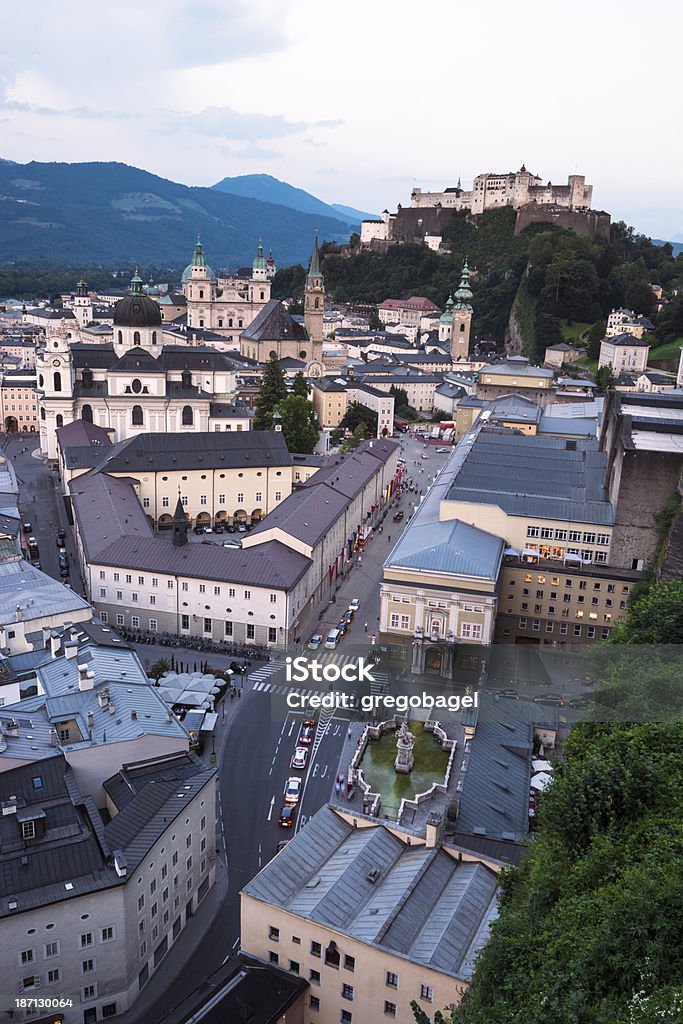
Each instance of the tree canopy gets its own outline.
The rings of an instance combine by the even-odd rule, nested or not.
[[[319,428],[314,417],[312,402],[298,394],[292,393],[278,403],[276,407],[281,416],[282,431],[289,451],[307,454],[311,454],[314,450],[319,436]]]
[[[287,390],[284,373],[277,357],[273,356],[266,365],[264,371],[258,397],[256,401],[253,430],[263,430],[270,429],[272,422],[272,415],[276,407],[287,395]]]

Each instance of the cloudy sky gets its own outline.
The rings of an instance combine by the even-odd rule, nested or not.
[[[477,172],[516,170],[522,163],[549,181],[566,182],[568,173],[583,173],[594,186],[594,205],[656,237],[683,239],[683,148],[680,43],[683,18],[678,0],[580,0],[521,5],[502,0],[463,4],[460,0],[344,0],[162,0],[99,0],[38,0],[4,6],[0,56],[0,156],[19,161],[123,161],[186,184],[209,185],[225,176],[264,172],[310,191],[326,201],[345,203],[373,212],[407,203],[412,185],[435,190],[462,180],[467,188]]]

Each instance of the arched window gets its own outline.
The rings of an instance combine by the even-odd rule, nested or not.
[[[314,307],[316,310],[319,309],[319,298],[316,297],[314,303]]]
[[[61,392],[62,388],[61,379],[61,373],[57,370],[53,375],[53,388],[55,392]]]
[[[93,421],[93,415],[92,408],[88,403],[82,407],[81,416],[82,421],[90,423],[94,422]]]
[[[140,332],[135,330],[133,338],[133,342],[134,346],[139,346],[141,343],[140,336]]]
[[[42,374],[40,374],[38,378],[38,383],[40,388],[43,388],[44,384],[44,379]]]
[[[200,289],[199,292],[199,298],[202,299],[203,299],[204,295],[204,293],[203,289]]]
[[[264,300],[265,298],[265,293],[264,291],[260,291],[260,300]]]
[[[464,332],[465,332],[465,323],[461,323],[459,329],[461,333]]]
[[[132,410],[132,426],[143,426],[143,411],[141,405],[135,405]]]
[[[183,407],[181,421],[182,425],[193,425],[193,411],[191,406],[187,405]]]
[[[56,427],[58,428],[63,426],[63,415],[61,414],[57,414],[56,417]]]
[[[153,330],[151,337],[151,342],[153,346],[157,344],[157,332]]]
[[[46,415],[44,407],[42,407],[41,406],[40,413],[41,420],[45,420],[46,419]]]
[[[123,334],[121,330],[117,331],[117,336],[118,344],[123,344]]]

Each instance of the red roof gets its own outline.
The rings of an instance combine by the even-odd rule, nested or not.
[[[438,306],[425,297],[416,296],[412,296],[407,299],[388,299],[378,305],[378,309],[383,309],[394,310],[403,309],[418,310],[424,312],[433,312],[440,311]]]

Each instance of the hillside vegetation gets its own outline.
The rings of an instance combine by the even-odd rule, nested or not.
[[[387,298],[421,294],[443,307],[451,289],[457,288],[460,271],[466,257],[473,272],[471,280],[474,296],[474,333],[479,337],[494,337],[499,344],[504,342],[511,312],[518,298],[525,307],[519,314],[528,325],[523,338],[525,352],[533,358],[541,356],[545,345],[565,339],[575,322],[584,327],[605,319],[612,308],[625,306],[652,318],[656,308],[650,283],[661,284],[666,291],[678,283],[683,288],[683,256],[674,259],[670,246],[657,246],[621,222],[612,225],[610,240],[592,240],[565,229],[539,224],[530,226],[518,237],[514,236],[515,212],[505,207],[474,218],[465,212],[456,213],[443,238],[452,246],[452,254],[438,255],[419,243],[393,246],[383,253],[343,249],[325,245],[323,268],[327,290],[337,302],[378,303]],[[666,335],[683,323],[683,307],[679,298],[662,313],[661,343],[675,339]]]

